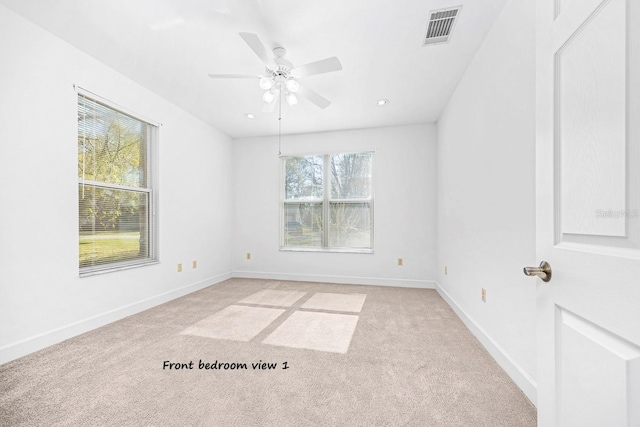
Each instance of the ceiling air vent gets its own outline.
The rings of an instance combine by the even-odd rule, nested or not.
[[[423,41],[423,46],[445,43],[449,41],[456,21],[460,13],[462,6],[457,7],[430,11],[430,18],[425,37]]]

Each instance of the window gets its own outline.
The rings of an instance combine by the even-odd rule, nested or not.
[[[284,180],[282,204],[282,219],[281,248],[285,249],[330,250],[362,252],[371,252],[373,248],[373,197],[372,170],[373,152],[366,152],[283,157]]]
[[[79,92],[78,99],[78,167],[79,225],[79,266],[81,275],[141,265],[156,261],[156,241],[155,234],[153,158],[157,127],[110,107],[104,102],[92,99]]]

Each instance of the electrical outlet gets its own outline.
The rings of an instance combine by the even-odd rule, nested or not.
[[[482,287],[481,294],[481,298],[483,302],[486,302],[486,290],[483,288]]]
[[[246,258],[247,260],[251,260],[251,253],[247,252],[249,253],[246,253]]]
[[[177,270],[178,272],[182,272],[182,263],[178,263],[177,266]]]
[[[448,273],[448,269],[446,265],[444,267],[444,274],[447,275]]]
[[[399,266],[403,266],[403,258],[398,258],[397,265]]]
[[[192,263],[192,268],[195,268],[193,269],[197,268],[197,260],[193,260]]]

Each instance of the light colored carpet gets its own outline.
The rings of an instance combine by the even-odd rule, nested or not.
[[[275,306],[288,307],[292,305],[307,293],[302,291],[287,290],[289,291],[268,289],[259,291],[239,301],[239,303],[250,304]]]
[[[191,335],[219,339],[225,339],[239,341],[249,341],[257,335],[266,327],[282,314],[286,310],[268,308],[245,306],[232,305],[212,315],[183,330],[180,334],[187,335]]]
[[[0,366],[0,426],[93,426],[141,427],[196,426],[304,426],[535,427],[536,410],[434,290],[244,279],[231,279]],[[344,354],[262,344],[274,332],[314,294],[318,293],[367,294],[348,351]],[[182,331],[257,292],[267,289],[307,293],[248,342],[183,335]],[[197,369],[200,361],[207,363],[247,363],[248,369]],[[194,363],[194,370],[162,369],[165,362]],[[251,369],[251,363],[276,363],[276,369]]]
[[[308,300],[303,304],[301,308],[349,312],[360,312],[364,303],[366,298],[366,294],[347,294],[325,293],[316,293]]]
[[[296,311],[289,317],[272,333],[262,342],[265,344],[337,353],[347,353],[354,332],[358,321],[358,316],[341,314]]]

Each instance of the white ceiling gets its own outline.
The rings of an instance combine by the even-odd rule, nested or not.
[[[281,46],[287,49],[287,58],[296,66],[337,55],[344,70],[299,79],[301,83],[330,100],[333,104],[322,110],[304,99],[292,108],[283,102],[282,133],[301,133],[421,123],[436,121],[481,42],[507,0],[161,0],[0,0],[6,6],[234,138],[276,134],[278,129],[277,109],[271,113],[262,113],[262,91],[255,79],[212,80],[207,73],[264,74],[264,65],[239,36],[239,32],[256,33],[268,49]],[[463,8],[449,44],[422,47],[430,10],[462,5]],[[379,98],[389,98],[390,104],[384,107],[375,106]],[[254,113],[257,118],[250,120],[244,117],[244,113]]]

